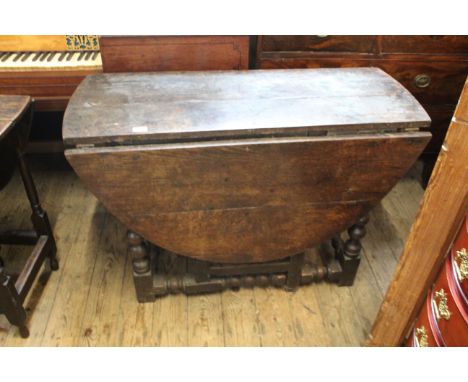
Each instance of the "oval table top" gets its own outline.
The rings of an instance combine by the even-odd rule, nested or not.
[[[142,73],[99,74],[89,76],[79,85],[68,105],[63,122],[63,136],[66,146],[85,145],[105,146],[212,139],[323,135],[332,132],[348,134],[355,130],[376,131],[428,127],[431,119],[418,102],[400,83],[378,68],[338,68],[334,69],[307,69]]]

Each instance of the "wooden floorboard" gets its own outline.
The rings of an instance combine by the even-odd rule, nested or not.
[[[358,346],[364,344],[419,206],[423,191],[414,175],[405,177],[371,213],[364,245],[363,256],[355,284],[352,288],[340,288],[333,284],[322,283],[303,287],[293,293],[274,288],[263,289],[259,288],[188,297],[184,295],[167,296],[152,303],[140,304],[136,300],[130,261],[127,255],[125,237],[126,228],[104,209],[91,193],[87,191],[73,172],[61,170],[34,170],[33,175],[37,184],[40,196],[52,222],[57,240],[60,269],[56,272],[44,271],[26,302],[29,312],[30,339],[22,339],[15,328],[10,326],[4,316],[0,316],[0,346]],[[28,224],[30,211],[17,173],[11,183],[0,194],[0,228]],[[7,269],[18,269],[30,249],[23,247],[16,248],[1,246],[0,254],[7,262]]]

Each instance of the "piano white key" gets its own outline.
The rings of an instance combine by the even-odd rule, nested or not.
[[[99,52],[85,53],[77,51],[78,52],[41,52],[37,53],[31,52],[0,52],[0,71],[20,71],[43,70],[84,70],[89,69],[98,70],[102,68],[102,60]]]

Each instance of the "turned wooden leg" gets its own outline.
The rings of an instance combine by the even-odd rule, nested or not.
[[[27,338],[29,335],[29,331],[26,325],[26,312],[24,308],[20,297],[10,276],[5,273],[4,269],[0,266],[0,313],[4,314],[9,322],[19,328],[20,334],[23,338]]]
[[[18,151],[18,160],[20,172],[30,205],[32,210],[31,221],[38,237],[45,235],[49,237],[50,243],[48,256],[50,261],[51,270],[58,270],[59,267],[56,255],[57,250],[55,241],[47,213],[43,210],[39,200],[38,194],[26,161],[22,152]]]
[[[151,260],[147,244],[144,241],[141,236],[133,232],[129,231],[127,235],[128,247],[128,252],[132,260],[133,277],[138,301],[141,302],[145,302],[155,300],[152,291],[153,285],[153,281],[151,265]]]
[[[301,281],[301,276],[304,260],[304,253],[298,254],[290,257],[289,266],[285,288],[285,289],[289,291],[293,291],[297,289],[300,285]]]
[[[367,215],[357,220],[359,221],[348,229],[349,238],[343,245],[339,239],[335,238],[331,241],[334,247],[342,268],[342,272],[339,281],[339,286],[352,286],[360,263],[360,255],[362,247],[361,241],[366,233],[365,226],[369,219]]]

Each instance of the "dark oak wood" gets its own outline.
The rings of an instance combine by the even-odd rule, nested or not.
[[[378,69],[364,68],[359,69],[282,70],[274,71],[236,71],[181,73],[108,74],[87,77],[74,94],[65,114],[63,137],[66,145],[88,144],[99,145],[113,145],[222,138],[323,135],[335,131],[395,131],[401,128],[418,128],[428,126],[429,118],[413,97],[396,81]]]
[[[387,346],[396,346],[401,344],[409,331],[425,298],[427,290],[431,287],[454,240],[468,210],[468,173],[467,169],[468,157],[468,83],[466,83],[445,140],[443,148],[439,156],[424,197],[418,217],[412,227],[394,276],[376,319],[369,342],[370,345]]]
[[[268,287],[282,288],[288,291],[295,291],[299,286],[309,284],[314,282],[329,281],[335,282],[349,278],[348,272],[341,267],[336,254],[323,252],[326,259],[321,262],[312,256],[307,256],[303,253],[295,255],[285,259],[260,263],[227,264],[202,261],[177,255],[154,245],[145,240],[140,236],[130,231],[127,236],[128,246],[128,251],[132,259],[136,294],[139,302],[148,302],[165,295],[183,293],[189,295],[194,294],[218,292],[229,289],[237,290],[241,288]]]
[[[247,69],[249,60],[249,36],[101,36],[100,41],[104,72],[134,72],[196,70],[214,70]]]
[[[0,191],[9,181],[16,165],[18,165],[25,189],[32,211],[31,220],[35,230],[10,230],[0,233],[0,244],[9,244],[30,245],[34,247],[22,271],[15,282],[12,276],[5,271],[3,262],[0,258],[0,313],[5,314],[10,323],[19,327],[20,333],[23,337],[27,337],[29,332],[26,326],[26,312],[23,303],[45,259],[49,258],[51,269],[58,270],[58,264],[56,256],[56,246],[51,227],[46,213],[41,207],[35,186],[27,165],[25,157],[25,148],[28,140],[32,115],[32,106],[30,96],[10,96],[0,95]]]
[[[266,262],[293,256],[351,226],[385,195],[408,169],[430,139],[430,134],[419,130],[429,125],[429,118],[413,97],[397,82],[379,69],[356,69],[174,73],[158,74],[105,74],[86,78],[72,98],[64,117],[64,139],[67,146],[66,156],[83,181],[105,206],[129,228],[146,240],[174,253],[205,261],[234,264]],[[153,266],[148,246],[131,236],[130,249],[134,261],[134,268],[142,295],[147,296],[151,286],[149,279]],[[346,258],[358,259],[365,219],[350,229],[350,239],[343,246]],[[298,286],[298,279],[291,276],[286,281],[290,289]],[[357,266],[351,266],[349,279],[343,285],[352,283]],[[299,261],[291,264],[295,275],[301,266]]]
[[[366,212],[390,190],[399,178],[406,172],[429,139],[428,133],[414,133],[364,135],[356,137],[321,137],[254,140],[250,144],[247,140],[107,148],[67,150],[66,156],[81,178],[104,205],[126,225],[147,239],[173,252],[205,260],[225,262],[255,262],[271,260],[295,254],[330,237],[337,231],[345,229]]]

